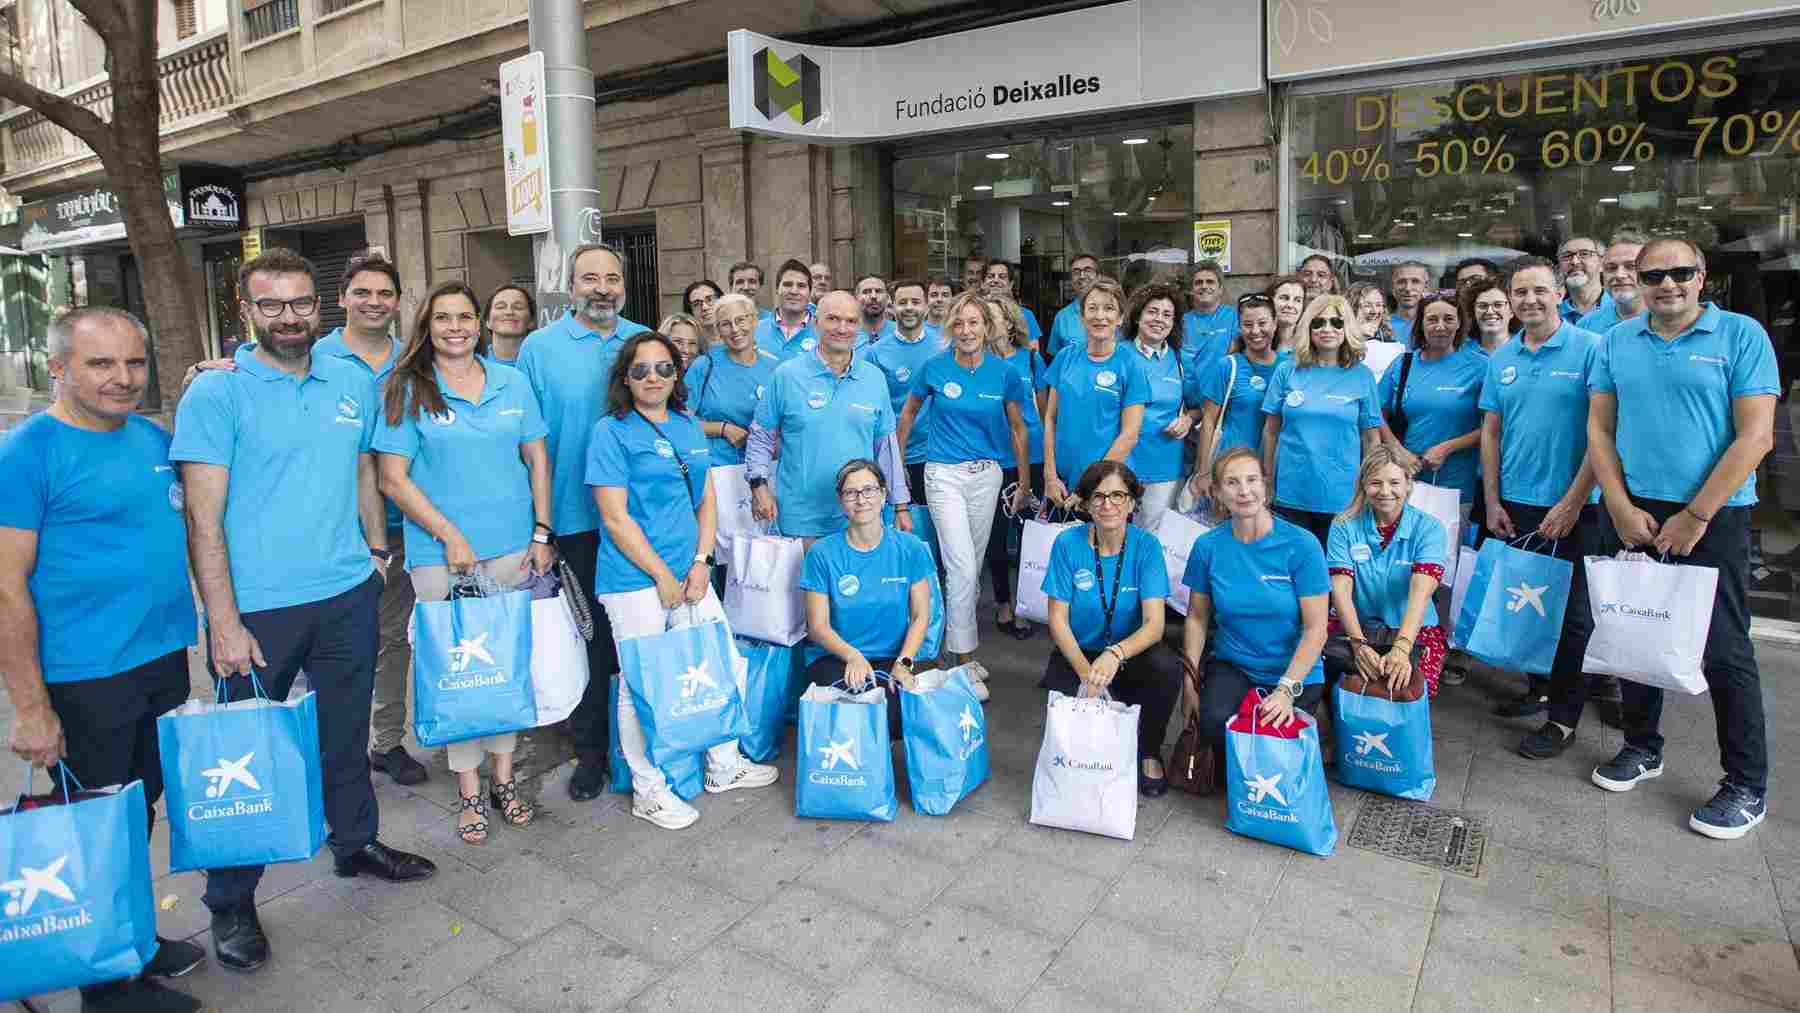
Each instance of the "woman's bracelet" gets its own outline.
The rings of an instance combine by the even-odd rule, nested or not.
[[[1694,518],[1704,524],[1710,524],[1712,518],[1704,517],[1693,510],[1691,506],[1684,506],[1682,510]]]
[[[1117,643],[1106,646],[1103,653],[1113,654],[1121,665],[1128,660],[1123,650]]]

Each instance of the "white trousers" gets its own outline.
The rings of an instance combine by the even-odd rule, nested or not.
[[[516,733],[509,732],[446,744],[447,763],[451,771],[458,773],[473,771],[478,768],[485,754],[511,754],[516,749]],[[417,601],[442,601],[448,598],[453,577],[445,565],[415,566],[409,574]],[[529,573],[522,567],[526,561],[526,549],[477,562],[476,570],[507,588],[517,587]]]
[[[945,619],[944,650],[957,654],[972,653],[978,646],[977,604],[981,566],[984,561],[1003,475],[996,461],[984,461],[973,471],[970,465],[927,463],[924,468],[925,495],[945,567]]]
[[[654,588],[596,596],[610,621],[615,641],[655,634],[696,623],[726,619],[721,603],[709,584],[704,598],[692,607],[683,604],[672,612],[664,609]],[[613,730],[631,772],[634,795],[650,796],[667,789],[667,782],[661,770],[650,762],[647,756],[647,742],[628,688],[621,685]],[[706,767],[714,771],[730,770],[740,763],[737,740],[731,740],[707,750]]]
[[[1165,482],[1146,483],[1144,495],[1138,506],[1135,517],[1135,523],[1143,529],[1154,531],[1161,517],[1172,508],[1182,483],[1178,480]]]

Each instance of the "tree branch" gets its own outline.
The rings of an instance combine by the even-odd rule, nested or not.
[[[53,123],[75,135],[97,153],[110,146],[110,127],[105,120],[90,110],[70,100],[37,87],[14,75],[0,73],[0,97],[38,111]]]
[[[127,27],[125,16],[115,0],[69,0],[70,4],[86,20],[95,31],[110,43]]]

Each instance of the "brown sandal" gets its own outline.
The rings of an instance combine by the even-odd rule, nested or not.
[[[487,842],[488,822],[483,818],[486,814],[486,804],[479,794],[474,796],[460,796],[462,810],[474,813],[478,819],[468,824],[461,823],[461,813],[458,814],[456,831],[466,845],[483,845]]]
[[[501,814],[509,825],[516,828],[521,828],[529,824],[535,815],[532,807],[519,800],[516,789],[516,780],[504,782],[494,782],[491,787],[490,800],[495,810]]]

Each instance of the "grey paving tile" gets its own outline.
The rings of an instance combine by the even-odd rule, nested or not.
[[[355,981],[370,988],[403,1013],[420,1010],[481,973],[489,964],[513,951],[513,946],[497,935],[437,902],[427,902],[405,911],[361,937],[348,942],[337,950],[331,962]]]
[[[1029,754],[1018,757],[1020,765],[1004,762],[991,762],[989,780],[976,792],[960,804],[976,811],[1008,821],[1024,818],[1029,814],[1032,788],[1032,766],[1035,762],[1035,749]]]
[[[1348,828],[1341,828],[1336,854],[1326,858],[1296,852],[1287,870],[1287,877],[1342,886],[1354,892],[1383,898],[1389,902],[1427,909],[1435,904],[1446,875],[1438,870],[1347,846]]]
[[[1189,947],[1174,945],[1118,922],[1096,917],[1085,923],[1047,968],[1046,978],[1061,984],[1073,986],[1134,1008],[1151,1009],[1204,1009],[1217,999],[1234,964],[1232,955],[1199,952]]]
[[[995,843],[1016,825],[1017,817],[1003,819],[984,813],[978,808],[960,805],[945,817],[929,817],[912,814],[893,822],[871,825],[866,835],[890,843],[922,856],[955,864],[967,863],[991,850]]]
[[[530,853],[572,876],[592,882],[604,888],[614,888],[642,871],[646,863],[656,864],[680,854],[696,840],[715,832],[724,824],[710,825],[704,820],[682,831],[668,831],[631,816],[627,810],[612,805],[581,811],[581,818],[546,830],[531,842]]]
[[[1472,903],[1466,900],[1446,898],[1439,906],[1431,934],[1431,949],[1445,950],[1482,963],[1493,962],[1533,975],[1558,980],[1579,988],[1607,976],[1609,951],[1608,934],[1576,921],[1560,918],[1546,911]]]
[[[1772,1013],[1800,1008],[1800,995],[1790,994],[1785,1005],[1750,998],[1631,965],[1617,965],[1613,977],[1614,1013],[1690,1013],[1701,1010],[1711,1013]]]
[[[1777,891],[1778,901],[1784,912],[1800,913],[1800,858],[1778,857],[1771,856],[1766,861]]]
[[[888,941],[898,924],[838,898],[804,887],[793,885],[739,921],[726,935],[730,943],[746,951],[763,954],[805,975],[826,982],[841,980]]]
[[[1253,936],[1246,953],[1231,973],[1220,998],[1256,1009],[1334,1013],[1349,1010],[1406,1009],[1412,1001],[1416,979],[1413,973],[1398,973],[1369,966],[1364,949],[1349,941],[1326,941],[1290,935],[1284,927],[1263,927]]]
[[[1591,861],[1602,852],[1605,841],[1605,811],[1598,798],[1600,791],[1588,784],[1580,795],[1572,795],[1569,784],[1547,781],[1543,776],[1506,781],[1482,780],[1483,764],[1478,758],[1464,806],[1469,812],[1485,816],[1489,820],[1491,840],[1575,861]]]
[[[1610,1013],[1612,1007],[1606,974],[1576,987],[1569,982],[1508,969],[1505,973],[1496,973],[1496,969],[1482,961],[1439,947],[1433,947],[1427,955],[1412,1008],[1413,1013],[1488,1013],[1505,1010],[1557,1010],[1569,1013]]]
[[[1256,934],[1291,933],[1322,939],[1354,939],[1366,943],[1364,959],[1372,968],[1416,974],[1423,961],[1427,941],[1432,931],[1433,911],[1394,902],[1374,892],[1355,892],[1344,887],[1296,877],[1289,872],[1262,917]]]
[[[662,1013],[715,1013],[722,1008],[721,997],[729,996],[732,1008],[770,1013],[789,1010],[812,1010],[825,999],[817,986],[782,969],[767,960],[724,945],[705,949],[686,960],[671,974],[644,991],[629,1004],[629,1010]]]
[[[1264,898],[1232,889],[1211,878],[1195,875],[1181,875],[1145,861],[1132,864],[1104,898],[1096,914],[1196,952],[1234,957],[1239,955],[1268,902]]]
[[[163,877],[152,884],[152,892],[157,904],[157,932],[166,938],[187,938],[210,928],[210,913],[202,901],[206,885],[205,873],[189,872]]]
[[[519,856],[531,852],[549,827],[516,829],[501,826],[498,815],[490,809],[488,817],[490,828],[486,843],[478,846],[467,845],[455,831],[454,820],[447,814],[441,819],[422,824],[411,838],[388,842],[408,850],[416,850],[416,846],[447,854],[463,865],[483,873],[490,872]]]
[[[855,836],[803,871],[799,878],[805,884],[894,919],[905,920],[923,910],[968,867],[987,867],[989,859],[979,856],[955,865],[906,850],[886,839],[867,833]]]
[[[248,980],[243,976],[220,972],[226,978],[224,994],[207,1000],[209,1008],[225,1013],[315,1013],[320,1010],[349,1013],[386,1013],[397,1008],[380,996],[376,989],[347,978],[331,962],[306,966],[286,966],[266,965]],[[174,982],[174,987],[187,992],[187,977]],[[199,998],[201,993],[189,992]]]
[[[1177,812],[1143,847],[1143,860],[1183,876],[1194,876],[1237,891],[1264,898],[1273,896],[1282,874],[1296,853],[1291,850],[1234,834],[1224,828],[1221,814],[1216,820]]]
[[[440,999],[427,1008],[427,1013],[513,1013],[516,1007],[501,1002],[480,992],[472,986],[463,986]]]
[[[1628,861],[1612,861],[1609,870],[1610,887],[1614,897],[1644,906],[1676,911],[1714,923],[1774,931],[1783,930],[1784,923],[1766,861],[1751,875],[1742,875],[1705,863],[1692,862],[1677,864],[1642,858]],[[1711,842],[1729,845],[1739,842]]]
[[[1021,1013],[1090,1013],[1099,1010],[1118,1010],[1127,1013],[1141,1013],[1142,1008],[1134,1005],[1117,996],[1098,996],[1074,985],[1063,983],[1045,975],[1014,1008]]]
[[[1598,866],[1577,863],[1519,848],[1489,843],[1484,854],[1480,878],[1457,875],[1444,875],[1442,895],[1477,907],[1488,904],[1543,910],[1579,922],[1599,932],[1609,931],[1610,915],[1606,870]]]
[[[1142,848],[1145,840],[1143,836],[1127,841],[1080,832],[1039,826],[1026,823],[1020,825],[1000,840],[998,848],[1018,854],[1039,858],[1070,869],[1106,878],[1114,877],[1128,865]]]
[[[930,1010],[936,1013],[989,1013],[998,1009],[971,997],[955,993],[889,967],[884,960],[877,960],[864,968],[833,994],[822,1010],[826,1013],[891,1013],[908,1010]]]
[[[1687,823],[1696,802],[1684,794],[1641,791],[1605,796],[1607,859],[1611,865],[1650,862],[1686,868],[1707,868],[1751,876],[1766,874],[1763,827],[1736,841],[1716,841],[1692,831]]]
[[[901,930],[907,944],[895,948],[891,958],[894,965],[921,978],[996,1005],[1009,1006],[1018,1000],[1048,965],[1058,949],[1058,941],[999,921],[985,914],[938,901]]]
[[[360,937],[378,926],[377,922],[355,910],[342,895],[322,883],[314,883],[258,904],[258,914],[272,948],[296,964],[307,965],[329,959],[344,939]]]
[[[699,949],[748,912],[754,905],[684,875],[663,870],[650,869],[575,916],[578,921],[601,934],[624,943],[660,964],[674,963]]]
[[[1060,939],[1068,937],[1092,913],[1108,883],[1100,877],[1038,858],[1001,852],[969,864],[961,877],[941,895],[949,903],[982,910],[1002,921]]]
[[[530,854],[517,855],[486,873],[457,876],[455,883],[442,899],[442,903],[515,943],[527,940],[599,904],[603,895],[601,888],[590,881],[564,875],[556,867]]]
[[[1667,974],[1765,1002],[1784,1003],[1800,995],[1800,967],[1787,932],[1775,933],[1728,927],[1624,901],[1615,901],[1612,935],[1614,968],[1623,964]]]
[[[707,836],[683,846],[667,860],[668,870],[700,879],[720,889],[752,901],[765,900],[832,849],[863,829],[862,823],[800,819],[788,811],[763,807]]]
[[[438,872],[427,880],[408,883],[391,883],[365,876],[351,878],[323,877],[316,881],[320,888],[337,896],[356,911],[379,922],[385,922],[400,915],[414,907],[441,899],[457,884],[459,876],[477,875],[472,869],[445,852],[429,847],[413,847],[409,845],[408,850],[422,855],[437,864]]]
[[[565,923],[554,927],[513,954],[497,961],[473,980],[474,987],[507,1009],[565,1013],[618,1007],[651,983],[660,973],[660,969],[618,943],[602,937],[575,923]]]

